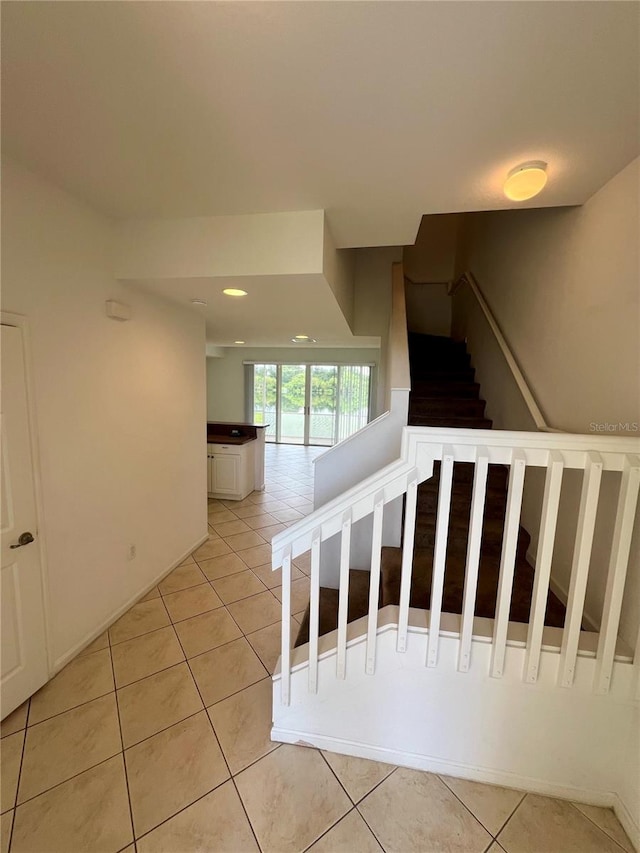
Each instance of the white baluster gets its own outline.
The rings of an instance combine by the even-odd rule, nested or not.
[[[375,670],[375,665],[380,577],[384,498],[384,492],[379,492],[374,499],[373,527],[371,561],[369,607],[366,653],[366,665],[365,670],[367,674],[372,675]]]
[[[559,682],[561,686],[570,687],[573,683],[588,576],[603,465],[602,459],[598,453],[588,452],[586,458],[573,559],[559,666]]]
[[[348,611],[350,552],[352,521],[352,514],[349,510],[343,514],[342,526],[340,560],[339,600],[338,617],[337,652],[337,677],[344,679],[346,672],[346,652]]]
[[[318,656],[319,622],[320,571],[320,560],[321,528],[317,527],[312,533],[311,552],[309,633],[309,691],[316,694],[318,686]]]
[[[283,554],[282,571],[282,600],[281,653],[281,701],[283,705],[290,705],[291,658],[291,638],[290,634],[291,616],[291,547],[287,547]]]
[[[397,652],[406,652],[408,630],[408,617],[410,597],[416,517],[417,495],[419,475],[416,468],[407,477],[403,542],[401,577],[399,605]]]
[[[470,520],[470,525],[466,560],[458,666],[459,671],[467,672],[470,665],[471,649],[480,552],[489,461],[489,454],[486,447],[477,448],[475,465]]]
[[[555,537],[564,466],[564,461],[561,453],[551,450],[546,474],[537,557],[529,620],[525,666],[525,680],[531,684],[538,679],[539,664],[544,626]]]
[[[620,488],[603,609],[603,617],[599,637],[595,677],[595,685],[597,693],[605,693],[609,691],[616,644],[632,536],[636,514],[640,484],[640,458],[626,456],[624,463]]]
[[[499,677],[503,674],[513,582],[518,541],[520,516],[526,466],[526,457],[521,450],[513,450],[507,497],[507,503],[504,528],[494,627],[491,667],[491,677]]]
[[[437,663],[439,638],[446,558],[454,459],[455,455],[454,449],[448,445],[443,448],[443,453],[440,472],[440,484],[437,511],[430,608],[430,620],[427,653],[427,666],[434,667]]]

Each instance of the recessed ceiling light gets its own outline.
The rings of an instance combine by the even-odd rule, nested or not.
[[[192,304],[200,306],[205,306],[207,305],[207,301],[202,299],[196,298],[191,300]]]
[[[243,340],[236,340],[235,339],[234,344],[239,344],[241,345],[247,343]]]
[[[313,343],[317,342],[316,339],[311,338],[306,335],[297,335],[290,340],[294,343]]]
[[[224,295],[239,297],[247,295],[247,292],[243,290],[234,288],[228,288],[223,290]]]
[[[535,196],[543,189],[547,182],[546,163],[539,161],[532,161],[522,164],[511,170],[504,185],[504,193],[510,199],[516,201],[525,201]]]

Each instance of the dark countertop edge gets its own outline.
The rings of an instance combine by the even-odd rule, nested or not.
[[[232,445],[242,445],[257,440],[254,436],[235,436],[213,435],[207,435],[207,444]]]

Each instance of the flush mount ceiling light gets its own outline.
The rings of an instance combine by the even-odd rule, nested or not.
[[[191,300],[192,304],[199,306],[207,306],[207,301],[202,299],[196,298]]]
[[[234,344],[238,344],[241,345],[247,343],[243,340],[236,340],[235,339]]]
[[[317,339],[314,339],[306,335],[297,335],[290,340],[294,343],[315,343]]]
[[[247,295],[247,292],[243,290],[234,288],[228,288],[223,290],[223,293],[228,296],[239,297]]]
[[[537,195],[544,187],[547,181],[546,164],[542,161],[529,161],[518,166],[510,171],[504,185],[504,194],[513,201],[525,201]]]

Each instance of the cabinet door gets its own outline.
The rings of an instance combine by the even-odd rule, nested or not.
[[[239,492],[241,487],[239,473],[240,475],[240,459],[239,455],[215,455],[212,460],[212,486],[211,491],[214,493],[229,493],[231,494]]]

